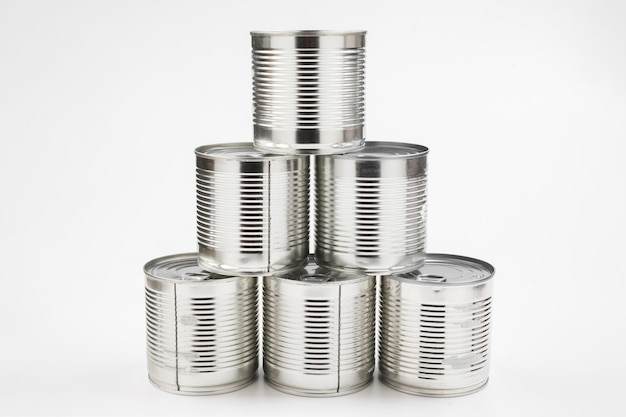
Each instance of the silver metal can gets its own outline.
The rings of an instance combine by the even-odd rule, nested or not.
[[[264,300],[264,358],[263,365],[266,381],[275,388],[286,393],[305,396],[337,396],[355,392],[370,384],[374,370],[376,277],[371,276],[334,272],[318,267],[312,259],[307,267],[284,275],[265,277],[263,290]]]
[[[379,351],[379,367],[381,380],[390,387],[410,394],[444,397],[468,394],[483,388],[489,378],[491,319],[494,269],[490,264],[475,259],[451,255],[428,254],[424,265],[415,271],[383,276],[381,282]]]
[[[316,157],[316,259],[321,265],[335,269],[362,269],[371,274],[381,274],[412,270],[423,264],[426,240],[427,162],[428,149],[420,145],[392,142],[367,142],[365,148],[356,152],[338,155],[320,156]]]
[[[309,157],[300,155],[265,155],[247,142],[203,146],[196,149],[197,171],[197,228],[199,248],[199,264],[205,270],[226,275],[264,275],[297,268],[305,264],[309,253]]]
[[[205,272],[198,265],[196,252],[159,258],[149,262],[144,266],[147,334],[147,359],[149,378],[153,385],[164,391],[180,394],[193,395],[219,394],[243,388],[255,380],[258,367],[258,277],[222,277]]]
[[[365,31],[304,31],[270,32],[255,31],[251,33],[252,41],[254,128],[254,146],[269,152],[283,154],[329,154],[354,150],[363,146],[364,138],[365,103],[364,99],[365,85]]]

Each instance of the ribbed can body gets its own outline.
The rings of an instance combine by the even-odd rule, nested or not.
[[[206,270],[221,274],[250,275],[265,275],[296,268],[305,264],[309,250],[309,158],[305,156],[287,156],[265,155],[253,148],[251,144],[230,144],[206,146],[196,149],[197,165],[197,222],[200,265]]]
[[[243,388],[256,379],[258,364],[258,279],[254,277],[226,277],[214,278],[200,270],[197,264],[197,254],[184,254],[154,260],[146,265],[145,286],[148,370],[150,381],[161,390],[179,394],[194,395],[218,394]],[[163,272],[162,264],[167,264],[171,271],[159,277],[158,271]],[[175,269],[187,271],[177,275]]]
[[[460,283],[446,282],[444,274],[417,273],[407,278],[396,275],[383,276],[381,280],[379,352],[379,368],[382,381],[397,390],[413,394],[431,396],[456,396],[471,393],[481,388],[487,383],[489,375],[492,299],[493,289],[493,270],[477,281]]]
[[[264,310],[264,371],[267,382],[277,389],[287,393],[306,396],[334,396],[348,394],[364,388],[371,381],[374,369],[375,331],[375,298],[376,278],[363,275],[339,281],[316,281],[320,276],[319,272],[311,275],[311,282],[307,278],[297,279],[281,277],[265,277],[263,290]]]
[[[365,32],[297,31],[293,32],[252,32],[252,57],[253,67],[254,145],[271,153],[290,154],[328,154],[351,151],[362,147],[364,139],[365,104],[364,100],[365,82]]]
[[[411,270],[422,265],[426,242],[427,186],[427,148],[417,145],[388,142],[368,142],[362,151],[340,155],[318,156],[316,160],[316,260],[326,267],[338,269],[364,269],[367,273],[378,274]]]

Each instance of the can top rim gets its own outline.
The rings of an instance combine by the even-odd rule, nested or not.
[[[221,275],[205,271],[197,263],[198,253],[182,253],[180,254],[170,255],[156,258],[148,262],[144,265],[144,273],[152,278],[174,281],[177,283],[188,283],[190,284],[215,280],[228,281],[235,279],[239,279],[240,277]]]
[[[331,36],[365,35],[368,32],[364,30],[285,30],[281,31],[251,31],[250,34],[254,37],[272,37],[276,36],[299,37],[308,37]]]
[[[446,254],[425,254],[425,262],[423,266],[413,271],[402,273],[396,273],[389,275],[394,279],[411,283],[432,286],[444,286],[473,284],[478,283],[492,279],[495,274],[495,268],[490,264],[484,261],[477,259],[463,256]]]
[[[258,148],[254,147],[252,142],[232,142],[228,143],[224,143],[205,145],[195,148],[195,154],[199,157],[227,160],[246,161],[261,162],[271,160],[290,160],[303,158],[303,155],[282,155],[265,153]]]
[[[360,273],[357,271],[340,271],[328,269],[317,264],[313,255],[309,255],[307,264],[300,268],[271,276],[271,278],[282,279],[289,281],[295,284],[308,285],[337,285],[342,283],[359,281],[371,279],[372,275],[366,275],[364,271]]]
[[[429,150],[426,146],[410,143],[386,141],[366,141],[364,147],[357,151],[341,154],[328,155],[327,157],[336,159],[357,160],[384,160],[411,159],[424,156],[428,154]]]

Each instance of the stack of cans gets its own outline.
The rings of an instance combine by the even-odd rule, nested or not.
[[[486,385],[489,373],[493,266],[473,258],[426,253],[427,148],[418,144],[365,141],[365,31],[297,31],[289,32],[252,32],[254,139],[251,143],[224,143],[196,148],[197,230],[198,253],[168,256],[150,261],[145,265],[148,366],[150,382],[163,390],[183,394],[215,394],[241,389],[256,379],[258,364],[258,280],[263,280],[263,371],[268,385],[287,393],[306,396],[336,396],[360,391],[372,381],[375,368],[377,281],[380,285],[378,359],[381,381],[398,391],[429,396],[455,396],[472,392]],[[309,255],[310,159],[315,157],[315,254]]]

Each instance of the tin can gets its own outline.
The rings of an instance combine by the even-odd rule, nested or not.
[[[197,171],[197,228],[199,248],[199,264],[205,270],[224,275],[253,276],[276,273],[300,267],[306,263],[309,251],[309,157],[300,155],[265,155],[248,143],[231,143],[205,146],[196,149]]]
[[[251,32],[253,71],[254,143],[256,147],[272,153],[289,154],[329,154],[355,150],[363,146],[364,138],[365,103],[364,99],[365,51],[365,31],[309,31],[266,32],[258,31]]]
[[[321,265],[335,269],[362,269],[371,274],[381,274],[413,270],[423,264],[426,239],[427,179],[427,148],[420,145],[392,142],[367,142],[365,148],[356,152],[338,155],[318,156],[316,162],[316,259]]]
[[[307,267],[284,275],[264,277],[264,370],[266,381],[276,389],[290,394],[322,397],[344,395],[358,391],[370,383],[374,371],[376,278],[362,274],[351,274],[331,271],[317,266],[311,258]]]
[[[196,252],[159,258],[149,262],[144,266],[147,333],[147,359],[149,378],[153,385],[164,391],[180,394],[193,395],[219,394],[243,388],[255,380],[258,367],[258,324],[257,319],[258,277],[223,277],[205,272],[198,265]]]
[[[442,397],[457,396],[471,393],[484,387],[489,378],[491,319],[494,267],[482,261],[453,255],[428,254],[423,267],[411,272],[382,276],[381,283],[379,353],[379,368],[381,380],[394,389],[412,394]]]

